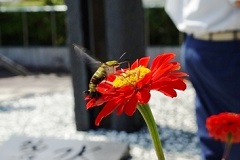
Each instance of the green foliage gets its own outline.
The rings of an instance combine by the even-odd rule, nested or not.
[[[28,19],[29,19],[28,23],[29,27],[29,33],[32,33],[30,34],[29,35],[29,45],[36,45],[40,43],[42,45],[47,45],[51,44],[51,24],[49,12],[32,12],[34,13],[28,14]]]
[[[59,45],[66,45],[66,37],[67,37],[66,33],[67,35],[66,30],[66,22],[64,16],[65,18],[65,12],[58,12],[58,14],[56,14],[56,35],[57,33],[56,37],[57,35],[56,40],[56,44]]]
[[[64,0],[20,0],[22,1],[18,1],[13,3],[10,2],[1,4],[1,6],[15,7],[30,6],[37,6],[52,5],[62,5],[64,4]]]
[[[0,15],[0,21],[5,23],[0,23],[0,31],[1,35],[2,45],[14,45],[21,44],[23,43],[23,39],[22,34],[23,33],[21,17],[22,15],[18,13],[5,13],[4,16],[1,12]]]
[[[146,19],[148,20],[149,36],[150,45],[177,45],[180,43],[179,40],[179,32],[174,25],[171,20],[166,13],[163,8],[150,8],[145,10],[146,15]]]
[[[0,37],[1,45],[6,46],[11,46],[9,45],[18,46],[24,46],[23,27],[23,19],[24,13],[27,18],[28,30],[28,43],[33,46],[40,45],[50,46],[53,45],[52,39],[51,20],[52,12],[37,12],[25,13],[20,12],[12,13],[0,13]],[[182,42],[179,38],[180,34],[168,16],[165,12],[163,8],[149,8],[145,10],[146,22],[148,33],[149,38],[148,45],[178,45]],[[66,35],[65,12],[55,12],[56,22],[56,37],[55,42],[57,46],[66,45]],[[45,0],[40,2],[51,4],[58,4],[63,2],[63,0]],[[23,2],[31,1],[35,1],[33,0],[26,0]]]
[[[64,4],[64,0],[44,0],[44,4],[47,5],[59,5]]]
[[[0,45],[7,46],[23,46],[24,44],[23,29],[24,31],[23,22],[23,16],[25,16],[26,17],[27,25],[28,34],[29,35],[24,38],[28,38],[28,44],[32,46],[40,45],[43,46],[49,46],[53,45],[52,38],[52,32],[51,27],[52,23],[51,18],[51,12],[34,12],[28,13],[15,12],[11,13],[0,13],[0,21],[5,23],[0,23],[0,27],[2,44]],[[56,20],[56,37],[55,42],[57,46],[65,45],[66,43],[66,33],[65,16],[65,12],[55,12]]]

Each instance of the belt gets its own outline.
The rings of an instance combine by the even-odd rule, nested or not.
[[[240,31],[228,31],[224,32],[219,32],[211,33],[200,35],[193,35],[194,38],[202,40],[215,41],[227,41],[236,40],[240,40]]]

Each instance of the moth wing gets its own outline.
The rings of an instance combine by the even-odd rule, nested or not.
[[[99,68],[102,63],[91,56],[91,52],[87,49],[81,46],[79,46],[75,44],[73,44],[75,52],[76,53],[78,58],[89,68],[90,68],[91,72],[94,73],[97,69],[98,68]]]

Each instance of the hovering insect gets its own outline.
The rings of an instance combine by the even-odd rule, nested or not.
[[[105,62],[101,62],[97,61],[101,64],[100,65],[92,76],[89,83],[89,90],[85,91],[85,92],[88,96],[89,94],[91,98],[96,98],[100,96],[101,95],[96,89],[97,85],[105,79],[109,74],[113,74],[115,73],[117,68],[123,63],[127,62],[129,61],[126,61],[120,62],[116,60],[113,60]],[[90,57],[90,55],[85,52],[83,52],[87,50],[83,48],[76,45],[74,45],[75,50],[76,50],[85,56],[88,56],[84,58],[86,58],[91,61],[96,61],[94,58]],[[126,53],[126,52],[118,59],[120,60]]]

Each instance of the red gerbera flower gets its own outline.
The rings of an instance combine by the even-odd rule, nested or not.
[[[231,142],[234,143],[239,143],[240,141],[240,115],[235,113],[231,113],[225,112],[217,115],[213,115],[207,118],[206,125],[207,130],[208,128],[209,133],[214,139],[219,140],[223,142],[227,142],[228,140],[229,134],[231,137]]]
[[[186,73],[179,71],[181,65],[177,62],[170,62],[176,55],[172,53],[166,53],[157,56],[154,60],[150,68],[147,68],[149,61],[150,57],[144,57],[136,61],[131,65],[130,69],[121,70],[116,74],[110,75],[102,82],[96,87],[97,91],[101,93],[101,98],[96,98],[86,97],[86,100],[89,100],[87,104],[87,109],[105,103],[104,107],[99,114],[96,119],[95,124],[98,125],[102,119],[110,114],[115,110],[117,110],[117,114],[121,114],[123,112],[130,116],[133,115],[137,107],[137,103],[142,104],[148,103],[150,96],[150,91],[155,90],[159,91],[170,97],[176,97],[177,95],[176,90],[186,90],[186,85],[184,82],[184,77],[188,76]]]

